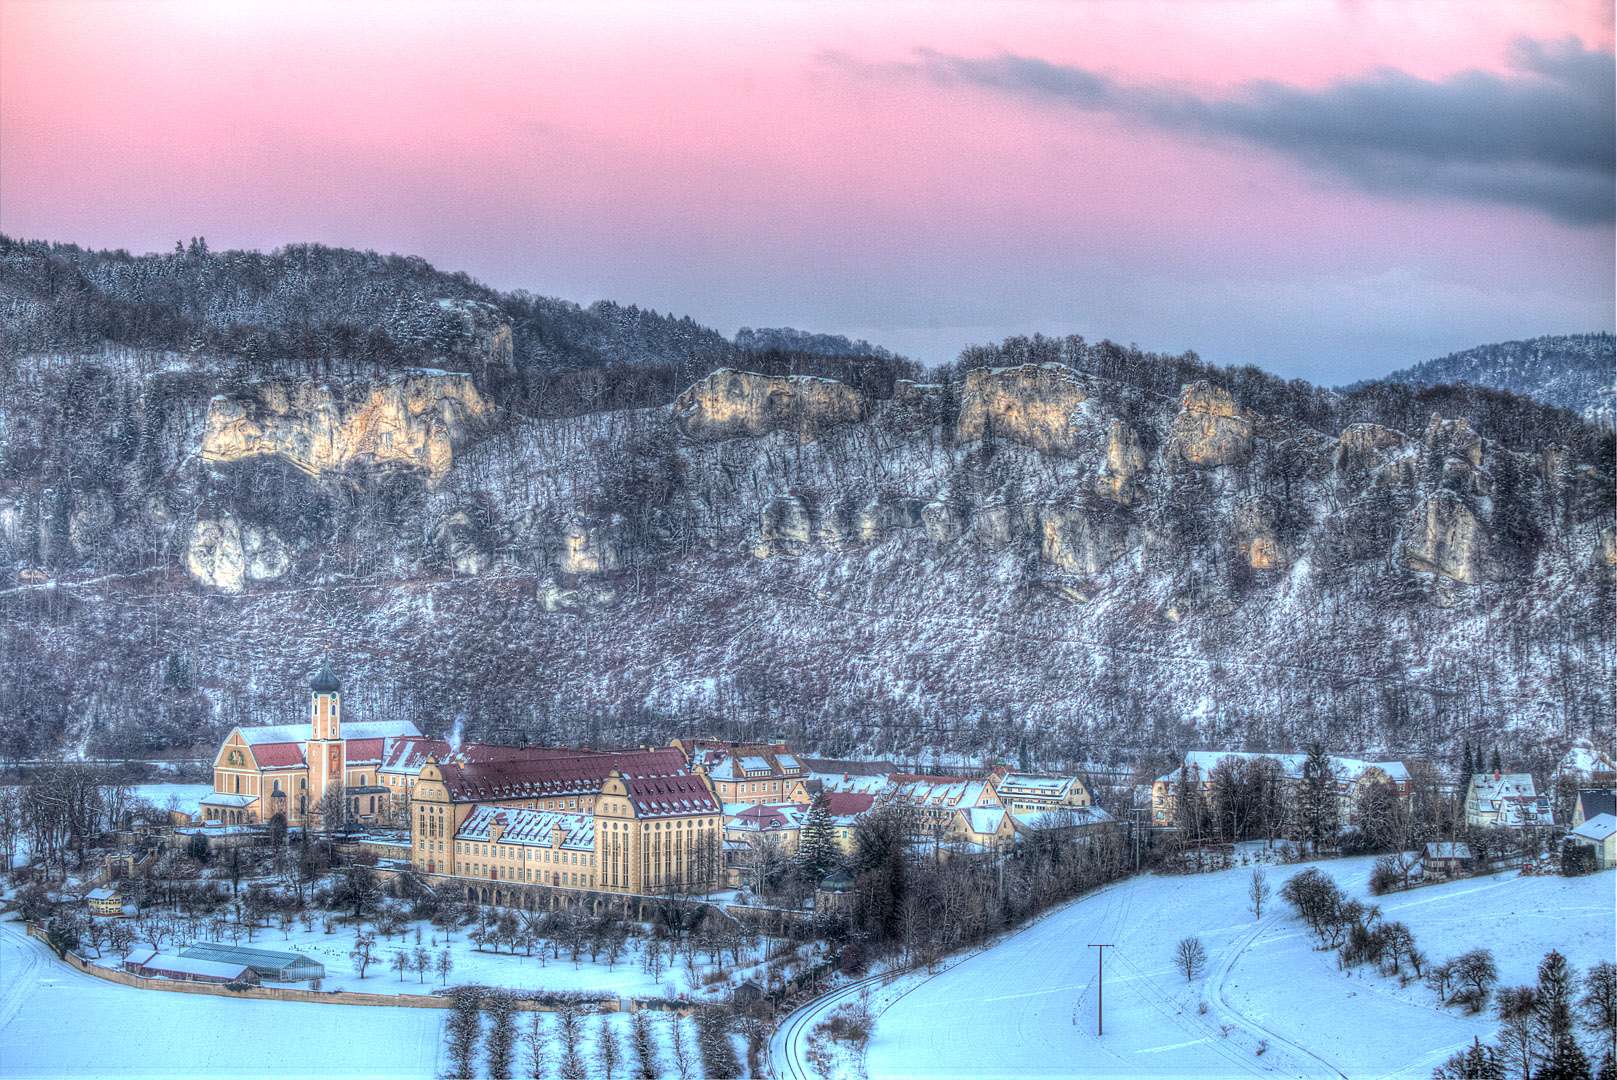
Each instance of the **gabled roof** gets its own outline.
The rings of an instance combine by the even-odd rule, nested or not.
[[[1425,857],[1434,858],[1472,859],[1473,855],[1468,845],[1462,842],[1427,842],[1424,851]]]
[[[870,811],[876,800],[875,794],[868,792],[830,792],[825,795],[828,812],[835,818],[841,819],[857,817]]]
[[[1006,812],[1000,807],[974,807],[964,812],[971,832],[978,835],[992,835],[997,834],[1006,816]]]
[[[1498,800],[1508,797],[1531,797],[1537,795],[1534,777],[1529,773],[1476,773],[1472,779],[1472,790],[1481,804],[1482,800]]]
[[[998,785],[998,791],[1003,795],[1016,795],[1026,797],[1050,799],[1062,799],[1068,795],[1076,778],[1013,772],[1005,775]]]
[[[249,749],[259,769],[266,770],[303,767],[306,762],[302,743],[291,743],[267,743],[250,745]]]
[[[422,737],[407,737],[388,740],[380,767],[381,771],[417,775],[429,755],[433,755],[444,761],[449,755],[449,744],[444,741]]]
[[[598,793],[607,776],[615,769],[627,776],[689,776],[683,757],[676,748],[616,752],[600,752],[508,747],[471,747],[440,763],[443,779],[453,801],[469,801],[587,795]]]
[[[998,800],[987,780],[962,777],[898,774],[889,778],[891,798],[914,806],[931,809],[965,809],[979,804],[986,793],[996,805]]]
[[[1609,789],[1583,789],[1578,792],[1579,805],[1586,821],[1602,814],[1617,815],[1617,793]]]
[[[747,806],[729,817],[725,824],[727,828],[764,832],[797,829],[801,827],[800,807],[758,804]]]
[[[718,748],[699,746],[691,753],[692,768],[700,767],[715,779],[730,781],[753,779],[795,779],[807,775],[800,761],[782,744],[741,744],[733,746],[726,744]]]
[[[1617,830],[1617,817],[1611,814],[1601,814],[1588,820],[1582,825],[1572,831],[1571,835],[1597,842],[1603,842]]]
[[[720,812],[721,808],[702,778],[681,770],[673,775],[656,772],[621,776],[638,819],[648,819]]]

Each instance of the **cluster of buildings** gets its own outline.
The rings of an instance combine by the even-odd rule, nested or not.
[[[640,896],[707,890],[741,881],[749,853],[766,844],[787,857],[796,851],[816,797],[823,794],[833,843],[844,855],[853,853],[858,819],[882,806],[907,810],[916,841],[931,844],[939,857],[1000,852],[1041,829],[1088,830],[1112,824],[1077,777],[1026,775],[1001,766],[985,777],[917,775],[890,764],[801,758],[784,744],[681,739],[666,747],[606,750],[455,744],[425,736],[411,722],[355,723],[344,720],[341,685],[327,662],[310,682],[309,723],[233,729],[215,759],[213,791],[201,800],[205,818],[224,828],[266,822],[279,815],[291,826],[316,826],[335,813],[358,825],[399,824],[409,827],[409,865],[426,878],[460,879],[470,899],[504,904],[518,885]]]
[[[787,858],[799,848],[816,799],[821,796],[834,847],[852,855],[860,819],[882,807],[904,810],[913,839],[941,858],[1003,852],[1041,831],[1087,832],[1116,826],[1078,777],[1029,774],[1000,765],[982,776],[916,774],[885,761],[845,761],[802,757],[785,744],[678,738],[670,746],[611,751],[453,743],[425,736],[411,722],[346,722],[340,683],[327,662],[310,682],[309,722],[233,729],[214,760],[214,791],[202,799],[205,818],[223,828],[266,822],[279,815],[293,827],[320,824],[336,812],[349,823],[408,827],[408,866],[428,879],[457,879],[471,900],[507,903],[517,885],[639,896],[699,891],[740,884],[761,847]],[[1219,766],[1265,758],[1276,762],[1283,808],[1294,807],[1303,784],[1305,755],[1191,751],[1177,768],[1151,785],[1151,823],[1166,828],[1178,821],[1177,802],[1187,782],[1209,795]],[[1553,828],[1551,804],[1527,773],[1472,776],[1464,799],[1467,824]],[[1367,788],[1385,784],[1407,799],[1411,776],[1402,762],[1331,757],[1332,775],[1347,826]]]

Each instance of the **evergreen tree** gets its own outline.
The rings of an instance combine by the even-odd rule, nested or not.
[[[1498,747],[1496,744],[1493,749],[1490,762],[1489,771],[1499,773],[1503,771],[1502,758]]]
[[[835,865],[838,859],[834,836],[834,822],[830,812],[828,795],[822,791],[814,797],[801,830],[796,860],[798,874],[808,885],[817,885]]]
[[[1336,786],[1337,779],[1334,765],[1319,742],[1309,747],[1303,767],[1301,799],[1301,812],[1304,838],[1317,847],[1322,843],[1334,843],[1339,831],[1339,801]]]

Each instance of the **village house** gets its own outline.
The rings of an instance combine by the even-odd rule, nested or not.
[[[1470,872],[1474,863],[1473,853],[1467,844],[1459,842],[1429,842],[1424,845],[1421,865],[1422,875],[1428,878],[1436,876],[1451,876]]]
[[[877,798],[875,794],[856,792],[831,792],[825,794],[827,809],[832,819],[834,844],[840,854],[850,856],[856,853],[857,847],[856,827],[859,819],[873,809]]]
[[[408,721],[344,723],[340,682],[326,662],[310,682],[310,722],[232,729],[217,753],[213,768],[213,791],[200,800],[203,819],[229,825],[267,822],[278,814],[290,825],[312,825],[318,818],[327,792],[341,792],[349,818],[359,822],[375,822],[388,816],[391,789],[379,782],[379,770],[385,759],[397,753],[397,743],[422,739],[417,727]]]
[[[124,899],[116,887],[102,887],[91,890],[86,896],[88,911],[92,916],[103,917],[118,917],[124,915]]]
[[[745,743],[698,739],[676,739],[671,745],[681,753],[691,771],[707,778],[720,803],[808,803],[811,797],[807,787],[808,771],[794,753],[783,743]]]
[[[1593,848],[1597,870],[1604,870],[1617,864],[1617,818],[1609,813],[1602,813],[1588,819],[1572,831],[1567,838],[1572,843]]]
[[[1580,789],[1575,802],[1571,824],[1574,828],[1601,814],[1617,815],[1617,793],[1610,789]]]
[[[1517,828],[1554,827],[1553,811],[1548,797],[1537,793],[1533,776],[1528,773],[1506,773],[1494,772],[1473,774],[1468,787],[1465,800],[1465,821],[1468,826]]]
[[[1013,813],[1019,814],[1086,807],[1093,803],[1090,794],[1079,778],[1016,772],[1001,774],[997,772],[989,777],[990,783],[994,784],[1000,802]]]

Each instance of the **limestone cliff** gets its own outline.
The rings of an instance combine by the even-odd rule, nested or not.
[[[983,439],[987,435],[1034,448],[1047,453],[1071,456],[1083,447],[1082,435],[1073,423],[1074,411],[1089,398],[1089,390],[1083,378],[1071,368],[1052,363],[1004,368],[981,368],[968,371],[962,387],[956,429],[957,442],[970,442]]]
[[[291,554],[284,542],[271,530],[243,523],[228,512],[217,518],[198,517],[188,539],[186,555],[186,570],[199,582],[227,593],[243,593],[248,582],[259,583],[273,581],[285,575],[292,567]]]
[[[1139,499],[1144,489],[1141,480],[1146,460],[1138,435],[1130,426],[1118,420],[1112,420],[1108,431],[1103,469],[1094,486],[1095,493],[1102,497],[1124,505],[1132,504]]]
[[[1333,452],[1333,465],[1341,475],[1352,480],[1362,480],[1407,446],[1408,440],[1403,434],[1378,424],[1358,423],[1344,429]]]
[[[1244,501],[1236,511],[1234,526],[1237,542],[1237,553],[1252,569],[1282,569],[1295,561],[1296,554],[1282,536],[1278,521],[1280,513],[1279,507],[1273,499],[1261,497]]]
[[[1503,576],[1490,551],[1490,539],[1485,525],[1466,501],[1449,490],[1438,490],[1429,497],[1407,523],[1399,561],[1409,569],[1419,572],[1435,573],[1465,584],[1475,584]]]
[[[1240,406],[1228,392],[1203,380],[1184,388],[1172,426],[1171,450],[1187,463],[1201,468],[1243,463],[1251,459],[1253,451],[1254,415]]]
[[[1040,511],[1040,558],[1064,571],[1079,574],[1095,574],[1105,569],[1140,542],[1138,532],[1126,518],[1116,513],[1098,513],[1077,507],[1048,507]]]
[[[1425,446],[1430,453],[1446,458],[1456,458],[1474,468],[1482,465],[1483,460],[1481,439],[1464,418],[1446,420],[1434,412],[1424,437]]]
[[[449,471],[455,457],[493,417],[493,406],[465,373],[419,372],[381,383],[337,389],[308,380],[281,380],[252,384],[236,395],[215,397],[209,404],[202,441],[202,460],[211,463],[226,463],[269,454],[280,458],[316,477],[360,469],[406,469],[422,471],[435,488]]]
[[[682,392],[673,404],[672,419],[675,428],[687,438],[703,441],[766,435],[778,430],[795,433],[803,443],[812,442],[828,428],[858,422],[865,417],[865,399],[857,389],[836,381],[817,377],[771,376],[722,368]]]

